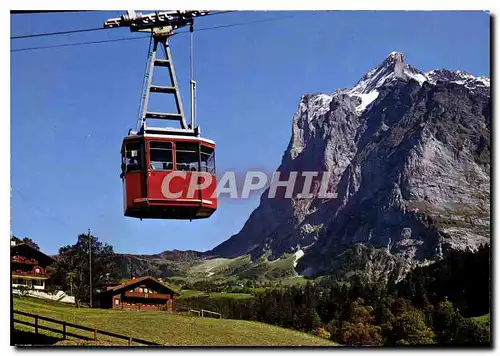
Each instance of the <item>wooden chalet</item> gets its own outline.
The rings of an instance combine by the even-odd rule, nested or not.
[[[133,278],[115,286],[108,286],[107,289],[94,296],[94,306],[98,308],[132,310],[159,310],[172,311],[173,298],[179,294],[167,285],[150,276]]]
[[[17,289],[18,288],[25,287],[36,290],[45,290],[46,286],[46,281],[51,277],[45,272],[45,268],[55,262],[53,258],[45,254],[39,250],[27,244],[21,242],[17,239],[13,238],[11,241],[11,263],[12,287]]]

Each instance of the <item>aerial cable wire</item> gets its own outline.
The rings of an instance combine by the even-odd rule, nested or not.
[[[233,27],[247,25],[255,24],[259,23],[270,22],[281,20],[283,20],[293,18],[301,15],[303,14],[295,14],[293,15],[292,15],[277,17],[252,21],[242,22],[216,26],[203,28],[199,28],[195,30],[196,32],[203,31],[218,29],[223,28]],[[180,31],[176,34],[186,33],[189,31]]]
[[[84,42],[70,43],[54,45],[44,46],[31,47],[18,49],[11,49],[11,52],[29,51],[34,50],[53,48],[65,47],[85,45],[103,43],[134,40],[144,39],[149,37],[144,36],[140,36],[140,37],[135,36],[133,37],[126,37],[115,39],[95,41]]]
[[[82,42],[61,44],[55,45],[44,46],[30,47],[28,48],[14,49],[10,51],[12,52],[28,51],[35,50],[53,48],[74,46],[94,44],[103,43],[123,41],[132,40],[142,39],[146,38],[145,36],[143,37],[127,37],[116,39],[98,41]],[[289,19],[297,17],[304,14],[295,14],[291,15],[259,20],[244,22],[222,25],[210,27],[194,29],[194,32],[213,30],[217,29],[233,27],[246,25],[250,25],[259,23],[270,22]],[[177,31],[174,35],[184,34],[190,32],[189,31]]]
[[[203,16],[210,16],[229,13],[240,11],[241,10],[228,10],[226,11],[217,11],[211,12],[208,14]]]
[[[75,30],[61,31],[58,32],[44,33],[33,34],[16,36],[12,36],[11,39],[20,39],[37,37],[48,36],[62,35],[76,33],[89,32],[96,31],[107,30],[107,28],[103,28],[102,27],[98,28],[80,29]]]
[[[48,13],[52,13],[71,12],[86,12],[99,11],[97,10],[12,10],[9,12],[13,15],[33,14]]]
[[[100,27],[99,28],[79,29],[62,31],[45,33],[27,34],[28,35],[11,36],[10,38],[11,40],[16,39],[21,39],[39,37],[50,36],[70,34],[76,33],[91,32],[96,31],[107,30],[110,28],[106,28]],[[234,12],[236,11],[220,11],[218,12],[210,13],[204,16],[206,16],[224,14]],[[57,12],[59,11],[55,11],[53,12]]]

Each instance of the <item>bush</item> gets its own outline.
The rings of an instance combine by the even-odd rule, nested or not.
[[[314,331],[314,335],[327,339],[330,339],[331,337],[331,333],[326,330],[325,328],[321,327],[319,327]]]
[[[335,341],[339,340],[338,339],[339,332],[338,321],[334,319],[333,319],[326,325],[326,329],[330,334],[331,335],[330,340]]]
[[[19,291],[21,296],[24,297],[28,296],[32,288],[27,286],[22,285],[17,288]]]
[[[465,322],[463,318],[450,301],[444,301],[439,303],[434,313],[433,319],[434,329],[436,333],[436,338],[438,343],[445,344],[455,344],[459,327]]]
[[[462,323],[458,328],[454,344],[462,345],[485,346],[491,346],[490,325],[486,323],[480,322],[473,319],[464,319]]]
[[[434,338],[435,336],[433,331],[425,323],[423,313],[419,310],[415,309],[411,309],[404,312],[399,316],[395,320],[392,331],[397,344],[420,345],[424,345],[435,344]]]
[[[46,292],[51,295],[54,296],[56,295],[58,291],[56,285],[52,283],[48,283],[45,289]]]
[[[343,343],[348,345],[367,346],[378,346],[382,344],[381,328],[377,326],[363,323],[355,323],[343,322],[340,331],[341,335],[340,336]]]
[[[376,346],[381,345],[383,341],[381,333],[381,327],[373,325],[374,319],[374,310],[372,306],[368,305],[364,306],[365,302],[362,298],[359,298],[350,304],[350,317],[349,321],[343,321],[340,328],[337,332],[337,337],[340,342],[350,345],[367,346]]]

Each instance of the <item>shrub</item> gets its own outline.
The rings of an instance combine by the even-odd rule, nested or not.
[[[404,312],[399,316],[395,320],[392,331],[397,344],[424,345],[435,344],[434,337],[435,337],[434,333],[425,323],[423,313],[417,309],[411,309]]]
[[[340,332],[342,342],[348,345],[367,346],[377,346],[382,344],[381,328],[377,326],[369,324],[363,323],[355,323],[343,322]]]
[[[51,295],[54,296],[56,295],[58,291],[56,285],[52,283],[48,283],[45,289],[46,292]]]
[[[463,322],[459,325],[456,336],[454,344],[462,345],[481,346],[491,346],[490,326],[489,324],[477,321],[473,319],[463,319]]]
[[[31,288],[27,286],[22,285],[17,288],[19,291],[21,296],[24,297],[28,296],[32,288]]]
[[[319,337],[325,338],[326,339],[330,339],[331,337],[331,333],[326,330],[326,329],[322,327],[318,327],[314,332],[315,335]]]
[[[459,327],[465,322],[463,318],[450,301],[444,301],[439,303],[434,313],[433,319],[434,329],[436,333],[436,338],[439,343],[446,344],[454,344],[456,340]]]
[[[352,302],[350,306],[350,320],[342,322],[341,326],[337,333],[338,333],[337,338],[343,343],[350,345],[355,345],[374,346],[381,345],[383,341],[381,333],[381,328],[372,324],[374,321],[374,310],[372,306],[368,305],[364,305],[365,301],[361,297]]]

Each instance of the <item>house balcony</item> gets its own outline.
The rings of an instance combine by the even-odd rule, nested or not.
[[[124,293],[125,297],[142,298],[157,299],[161,299],[166,300],[170,299],[170,295],[166,294],[154,293],[150,293],[132,292],[128,291]]]
[[[38,261],[35,259],[31,259],[25,258],[21,256],[15,256],[11,258],[11,263],[17,263],[27,265],[38,265]]]
[[[31,289],[38,290],[45,290],[46,282],[48,278],[47,276],[43,276],[37,275],[38,276],[28,275],[24,275],[14,272],[12,274],[12,288],[17,289],[24,287]]]
[[[27,279],[45,279],[43,280],[50,278],[50,275],[49,275],[45,273],[36,273],[31,271],[27,271],[17,270],[16,271],[12,271],[12,277],[17,277]]]

